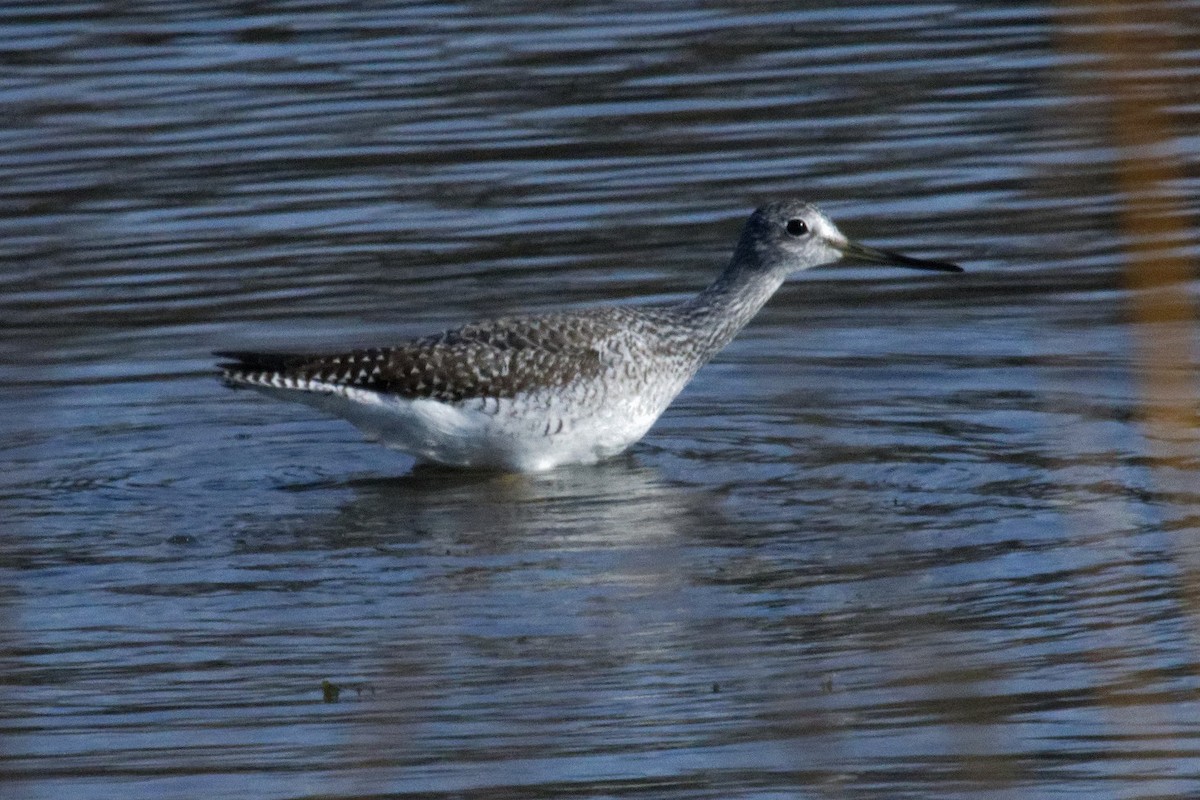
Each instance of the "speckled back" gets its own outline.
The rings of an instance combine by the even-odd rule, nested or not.
[[[651,384],[686,380],[698,365],[697,343],[675,329],[679,322],[668,309],[611,307],[545,315],[499,318],[428,336],[395,347],[363,349],[330,355],[279,355],[256,353],[223,353],[237,362],[224,365],[229,381],[300,388],[318,383],[367,389],[412,399],[425,398],[454,404],[474,398],[508,398],[546,393],[567,393],[583,384],[606,379],[651,389]]]

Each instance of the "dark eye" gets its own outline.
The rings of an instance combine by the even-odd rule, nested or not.
[[[808,226],[804,220],[797,218],[787,220],[786,229],[790,235],[799,237],[809,232]]]

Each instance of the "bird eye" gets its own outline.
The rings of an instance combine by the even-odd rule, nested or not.
[[[809,232],[808,226],[804,220],[797,218],[787,220],[786,229],[790,235],[799,237]]]

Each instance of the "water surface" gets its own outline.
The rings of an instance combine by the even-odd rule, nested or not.
[[[1078,3],[600,4],[549,10],[532,2],[407,4],[388,10],[333,3],[44,4],[0,9],[0,282],[0,783],[5,798],[338,797],[824,798],[1169,797],[1200,794],[1199,553],[1196,299],[1200,5],[1150,2],[1118,12],[1098,0]],[[599,466],[517,477],[422,469],[310,410],[223,389],[210,374],[214,348],[325,349],[395,341],[492,314],[687,296],[721,268],[744,217],[760,201],[795,194],[817,201],[851,234],[879,245],[966,264],[965,276],[858,270],[814,273],[789,284],[629,454]]]

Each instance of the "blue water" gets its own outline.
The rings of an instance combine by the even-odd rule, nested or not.
[[[1149,2],[1111,14],[1105,4],[725,3],[546,6],[539,4],[44,4],[0,8],[0,418],[0,795],[7,798],[571,797],[590,798],[1156,798],[1200,795],[1200,503],[1197,234],[1195,2]],[[628,454],[599,466],[517,477],[423,469],[311,410],[225,390],[212,376],[212,349],[327,349],[392,342],[497,313],[684,297],[712,279],[755,204],[793,194],[817,201],[851,234],[874,244],[965,264],[965,276],[859,270],[812,273],[788,285]],[[1147,295],[1132,287],[1174,264],[1185,270]]]

